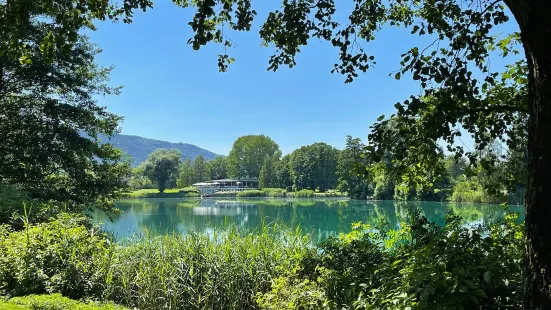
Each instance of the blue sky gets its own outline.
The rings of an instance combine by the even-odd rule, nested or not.
[[[399,81],[388,75],[399,69],[400,55],[412,47],[426,45],[427,39],[423,40],[402,29],[389,28],[382,31],[376,41],[363,46],[376,57],[377,65],[350,84],[344,84],[344,76],[329,73],[338,58],[337,50],[326,42],[311,40],[296,60],[298,65],[292,69],[282,68],[276,72],[267,71],[269,56],[274,52],[272,48],[261,47],[258,32],[268,10],[278,8],[280,0],[266,0],[253,2],[259,14],[250,33],[229,33],[236,46],[227,52],[237,60],[226,73],[218,73],[216,54],[223,52],[220,46],[212,45],[195,52],[186,42],[193,34],[187,23],[194,12],[176,7],[169,1],[157,2],[153,9],[145,13],[137,13],[132,24],[98,23],[98,30],[89,36],[104,50],[97,60],[102,66],[115,65],[111,83],[124,86],[122,95],[99,98],[99,103],[124,118],[121,133],[174,142],[191,143],[219,154],[227,154],[237,137],[249,134],[266,134],[279,143],[284,155],[301,146],[317,142],[325,142],[341,149],[344,145],[346,134],[366,140],[371,124],[382,114],[391,115],[395,103],[421,91],[420,86],[406,76]],[[337,7],[341,19],[349,11],[345,8]]]

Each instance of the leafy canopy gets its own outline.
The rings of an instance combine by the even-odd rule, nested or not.
[[[258,178],[260,174],[260,171],[266,159],[271,158],[279,159],[281,156],[281,151],[278,144],[268,137],[264,135],[246,135],[238,138],[234,143],[228,157],[228,172],[231,177],[238,178]]]
[[[152,182],[156,183],[159,191],[163,193],[170,183],[175,183],[177,178],[178,170],[181,164],[181,154],[178,150],[158,149],[150,154],[148,158],[141,166],[144,175],[148,177]]]
[[[88,41],[87,37],[79,34],[75,38],[70,51],[52,50],[52,60],[45,55],[42,46],[42,38],[48,34],[51,26],[48,21],[32,15],[27,24],[20,24],[27,62],[22,62],[8,53],[0,51],[0,143],[0,182],[12,184],[29,193],[31,197],[55,205],[47,211],[54,214],[61,209],[79,211],[86,207],[98,206],[106,210],[112,210],[113,203],[127,187],[123,180],[128,176],[129,167],[122,157],[121,152],[108,143],[101,144],[99,139],[101,135],[110,136],[117,132],[121,118],[107,111],[96,103],[95,96],[114,95],[119,94],[119,88],[108,86],[110,68],[104,68],[94,62],[100,51]],[[23,1],[13,1],[8,5],[0,4],[0,14],[5,14]],[[4,18],[0,18],[2,27],[6,27]],[[1,46],[7,42],[2,35]],[[24,1],[31,6],[36,2]],[[9,20],[16,17],[10,15]]]

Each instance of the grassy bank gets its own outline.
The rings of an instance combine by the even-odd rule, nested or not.
[[[72,300],[57,293],[58,294],[44,295],[30,295],[22,297],[16,297],[4,302],[0,301],[0,309],[5,310],[127,310],[127,308],[111,303],[83,302]]]
[[[188,187],[181,189],[167,189],[162,193],[159,192],[158,189],[142,189],[133,191],[127,194],[125,198],[177,198],[196,197],[200,197],[196,189],[192,187]]]

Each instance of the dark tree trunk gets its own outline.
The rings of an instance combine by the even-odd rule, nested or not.
[[[525,256],[526,261],[525,286],[525,309],[551,309],[551,47],[551,0],[505,0],[520,26],[522,39],[526,54],[529,70],[529,120],[528,127],[529,173],[525,204],[526,239]]]

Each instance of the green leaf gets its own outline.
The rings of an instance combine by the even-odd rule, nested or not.
[[[479,297],[482,297],[487,299],[488,297],[484,290],[480,289],[476,289],[478,290],[474,291],[474,294]]]

